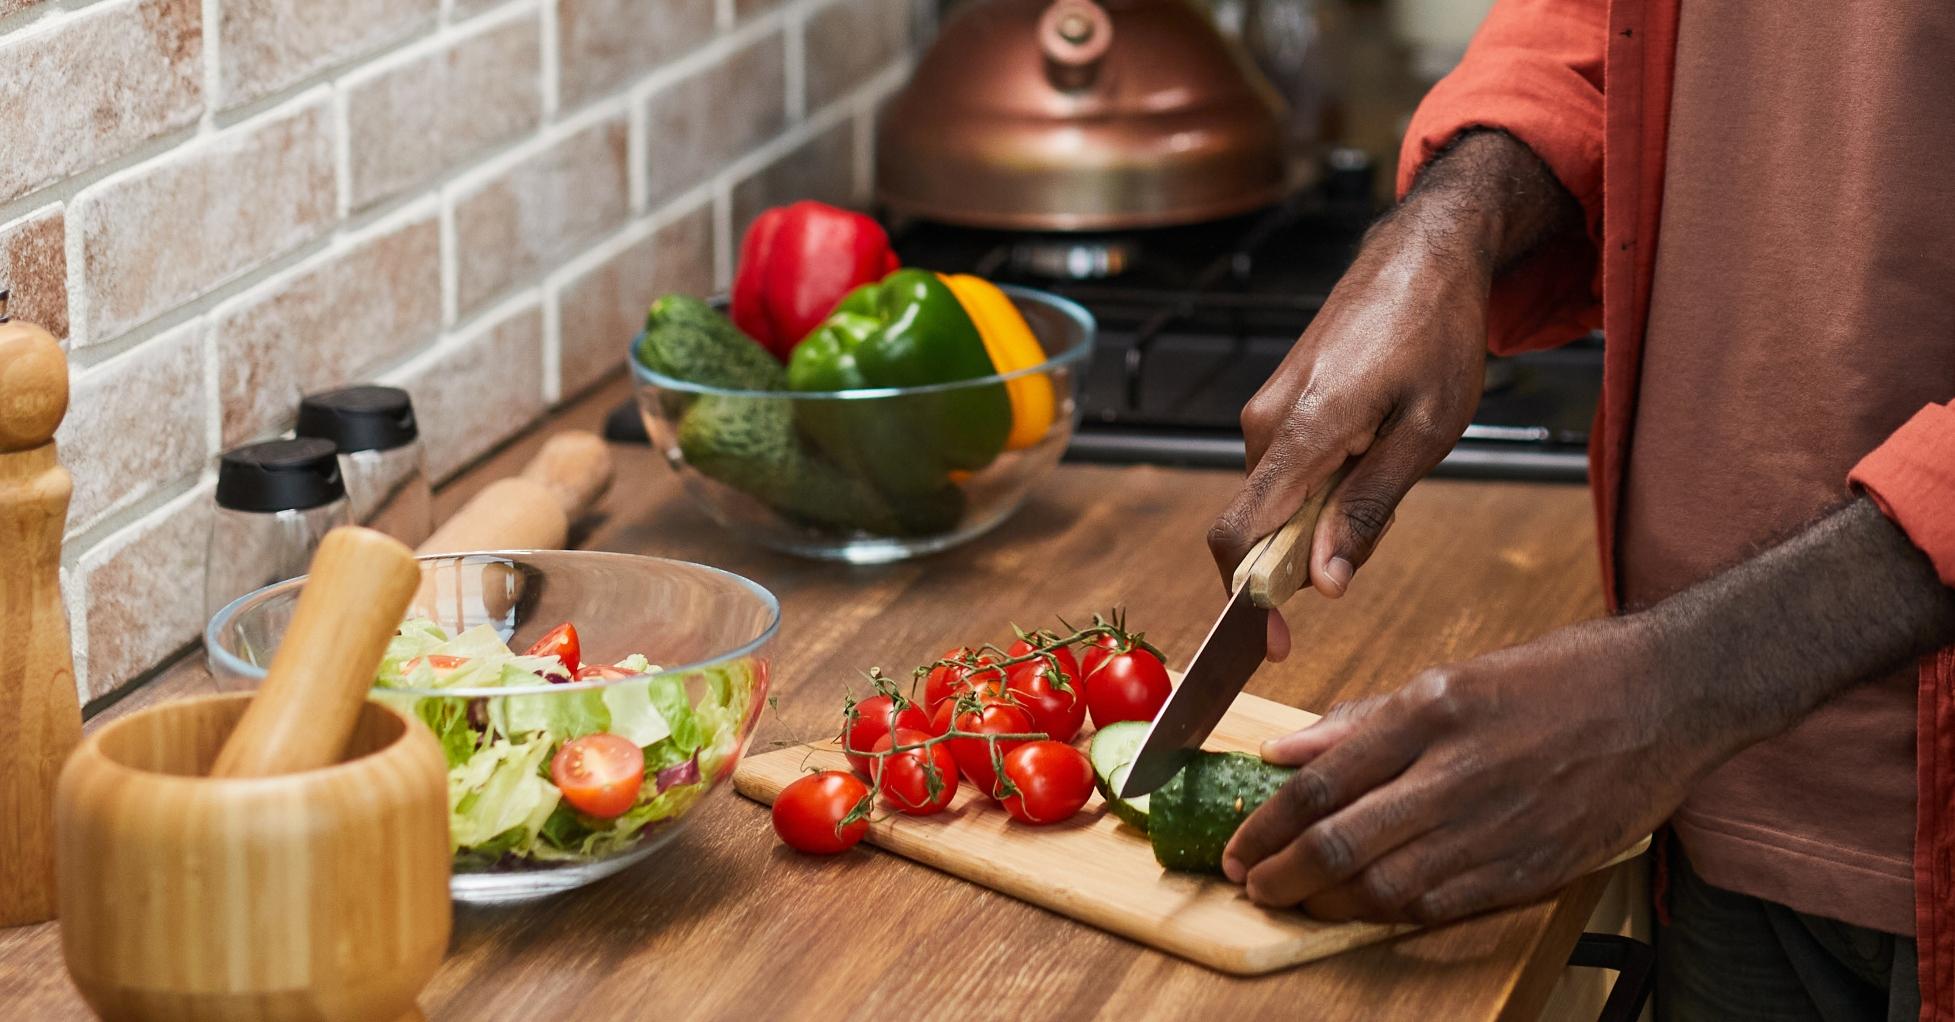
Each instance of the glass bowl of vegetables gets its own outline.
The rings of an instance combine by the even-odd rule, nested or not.
[[[646,429],[696,504],[728,530],[766,546],[799,555],[857,563],[881,563],[931,553],[974,538],[1001,523],[1021,506],[1062,457],[1079,419],[1076,391],[1096,336],[1094,318],[1071,300],[1039,291],[905,268],[850,293],[824,323],[794,348],[785,365],[704,301],[674,294],[656,301],[628,356]]]
[[[670,842],[709,794],[724,784],[752,737],[767,687],[768,668],[762,652],[779,627],[779,603],[766,589],[740,576],[704,565],[615,553],[583,551],[523,551],[422,557],[422,587],[377,671],[374,697],[401,707],[430,726],[447,756],[454,898],[471,904],[523,900],[568,890],[620,871]],[[245,691],[261,682],[293,613],[304,578],[260,588],[223,608],[206,627],[206,656],[220,689]]]

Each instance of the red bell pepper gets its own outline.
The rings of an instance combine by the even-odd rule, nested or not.
[[[868,216],[816,202],[804,201],[766,211],[753,222],[744,237],[731,295],[731,317],[737,326],[785,362],[794,347],[824,321],[846,294],[859,285],[878,281],[900,266],[883,228]]]

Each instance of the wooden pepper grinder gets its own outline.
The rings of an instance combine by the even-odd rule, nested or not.
[[[61,546],[73,481],[57,459],[53,436],[68,407],[67,361],[55,338],[40,327],[6,318],[7,291],[0,291],[0,607],[8,608],[9,649],[0,655],[0,824],[0,926],[14,926],[51,920],[56,910],[52,800],[61,764],[80,739],[80,709],[73,669],[69,630],[59,588]]]

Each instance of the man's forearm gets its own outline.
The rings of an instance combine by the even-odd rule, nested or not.
[[[1728,753],[1781,731],[1846,687],[1891,671],[1955,639],[1955,592],[1941,583],[1928,559],[1868,500],[1861,497],[1832,512],[1786,542],[1635,615],[1663,675],[1654,681],[1677,687],[1666,704],[1684,741],[1723,746]]]
[[[1501,131],[1477,129],[1462,134],[1427,165],[1403,203],[1378,225],[1381,230],[1409,229],[1418,232],[1432,249],[1455,252],[1474,261],[1489,280],[1554,237],[1582,229],[1581,207],[1536,154],[1516,138]]]

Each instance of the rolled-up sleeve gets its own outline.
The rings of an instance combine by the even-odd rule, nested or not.
[[[1507,132],[1533,150],[1582,206],[1587,242],[1548,247],[1496,279],[1489,309],[1489,343],[1494,352],[1507,353],[1555,345],[1586,333],[1600,324],[1599,254],[1603,224],[1604,58],[1608,32],[1606,0],[1497,0],[1459,66],[1430,90],[1413,117],[1401,151],[1397,182],[1400,196],[1409,191],[1423,167],[1462,131],[1485,127]]]
[[[1942,582],[1955,588],[1955,402],[1945,405],[1928,404],[1853,467],[1850,482],[1869,495],[1883,511],[1933,563]]]

